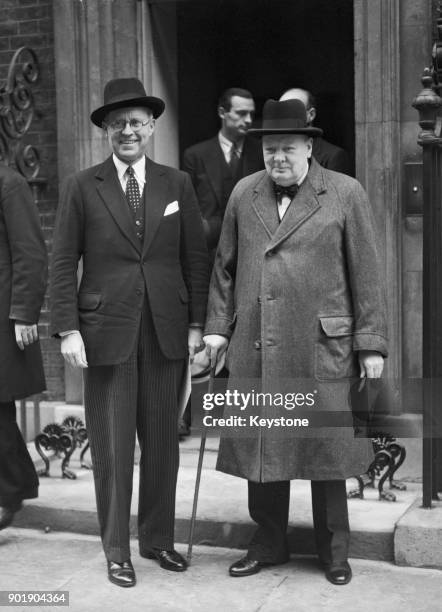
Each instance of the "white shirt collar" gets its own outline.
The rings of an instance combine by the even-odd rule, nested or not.
[[[231,141],[223,135],[221,131],[218,134],[218,136],[219,142],[223,151],[228,152],[226,151],[231,152],[231,147],[232,149],[233,142]],[[242,152],[244,144],[244,139],[239,140],[241,141],[237,141],[236,146],[237,150],[242,154]]]
[[[121,181],[126,178],[125,175],[127,168],[132,165],[136,179],[137,179],[138,183],[144,184],[146,179],[145,175],[146,159],[144,155],[137,161],[133,164],[128,164],[120,160],[113,152],[113,156],[112,154],[114,164],[117,170],[119,180]]]

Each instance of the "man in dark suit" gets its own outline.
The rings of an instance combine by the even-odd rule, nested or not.
[[[11,524],[15,512],[21,508],[22,500],[38,497],[38,477],[22,436],[17,426],[15,401],[45,390],[45,382],[41,353],[38,339],[37,324],[46,287],[47,267],[47,255],[37,210],[29,187],[25,179],[15,171],[1,164],[0,169],[0,388],[0,530]]]
[[[345,150],[327,141],[321,137],[316,137],[313,142],[313,157],[325,168],[346,174],[350,174],[350,161]],[[314,97],[311,92],[298,88],[293,88],[288,90],[281,96],[280,101],[292,99],[298,99],[303,103],[306,109],[308,125],[312,127],[316,114],[316,102]]]
[[[52,331],[62,337],[60,350],[69,364],[85,369],[85,410],[92,456],[99,521],[110,581],[120,586],[134,586],[136,578],[130,559],[129,527],[135,436],[137,432],[141,450],[138,519],[139,548],[142,556],[158,560],[164,569],[184,572],[187,563],[174,549],[174,524],[176,484],[179,456],[177,425],[179,391],[186,362],[201,345],[208,281],[208,258],[200,214],[190,179],[185,173],[153,162],[146,155],[147,145],[165,105],[161,99],[147,95],[141,82],[136,78],[114,79],[104,87],[104,105],[92,112],[91,121],[105,130],[113,155],[103,163],[78,173],[67,180],[62,193],[55,232],[52,271]],[[77,262],[83,256],[83,277],[77,293]]]
[[[183,169],[190,174],[197,196],[202,215],[207,244],[213,261],[221,230],[226,205],[235,184],[242,178],[264,168],[262,150],[258,141],[247,136],[247,132],[252,123],[255,107],[252,95],[249,91],[239,88],[230,88],[221,95],[218,104],[218,114],[221,120],[220,132],[212,138],[192,146],[184,152]]]

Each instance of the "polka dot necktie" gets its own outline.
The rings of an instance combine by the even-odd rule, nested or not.
[[[126,171],[127,176],[126,193],[125,193],[127,201],[131,210],[134,214],[136,216],[139,208],[141,200],[138,183],[135,177],[135,174],[132,166],[129,166]]]

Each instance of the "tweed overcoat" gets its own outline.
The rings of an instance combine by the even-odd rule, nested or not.
[[[222,430],[217,469],[258,482],[296,479],[327,480],[342,479],[364,472],[372,458],[371,441],[355,437],[351,421],[350,389],[351,379],[359,376],[357,350],[375,350],[387,356],[385,300],[372,211],[364,190],[355,179],[323,168],[313,159],[308,174],[280,223],[271,180],[265,170],[246,177],[237,184],[228,203],[212,276],[205,333],[219,333],[230,338],[227,357],[231,389],[242,379],[260,379],[262,391],[287,389],[287,380],[294,391],[316,391],[314,410],[325,413],[324,425],[303,435],[291,428],[248,427],[237,437],[227,428]],[[349,414],[350,427],[331,426],[327,419],[331,412]],[[266,416],[294,416],[284,408],[264,410]],[[248,416],[245,409],[240,416]]]
[[[45,291],[47,274],[47,255],[37,209],[30,189],[25,178],[9,167],[0,164],[0,402],[7,402],[41,392],[46,388],[39,342],[35,342],[21,351],[16,344],[14,326],[16,320],[32,324],[38,322]]]

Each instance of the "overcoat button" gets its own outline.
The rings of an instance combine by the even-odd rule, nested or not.
[[[260,350],[261,348],[261,341],[255,341],[254,344],[255,349]]]
[[[259,303],[261,303],[261,298],[262,297],[258,296],[257,301]]]

